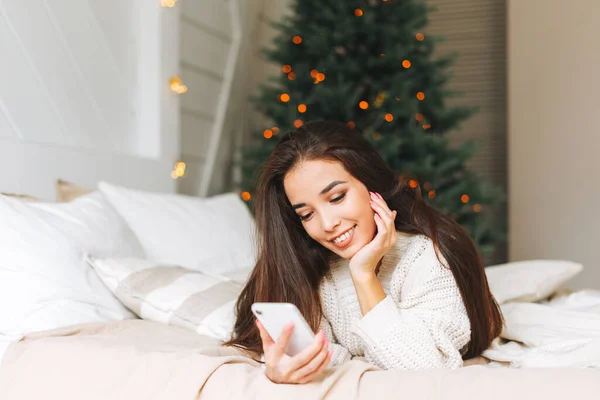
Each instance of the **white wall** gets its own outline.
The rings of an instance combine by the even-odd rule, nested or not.
[[[247,72],[244,63],[234,45],[233,26],[237,26],[242,32],[242,48],[247,45],[246,24],[249,20],[249,2],[245,0],[229,0],[225,1],[180,1],[177,6],[181,8],[181,69],[184,82],[189,91],[181,96],[182,148],[181,158],[186,164],[186,175],[178,181],[180,192],[193,195],[202,195],[203,185],[208,185],[208,195],[231,190],[233,159],[237,144],[241,139],[242,113],[240,108],[246,101],[244,80]],[[226,114],[222,131],[219,129],[219,102],[224,100],[228,92],[229,98],[223,110]],[[235,78],[231,88],[227,90],[227,70],[229,63],[236,68]],[[211,136],[218,131],[222,132],[215,154],[210,152]],[[215,155],[213,171],[207,184],[205,173],[208,164],[212,162],[211,155]],[[237,6],[241,22],[232,21],[233,16],[230,10],[233,1]]]
[[[129,1],[115,0],[63,1],[59,0],[0,0],[0,159],[0,191],[25,192],[47,199],[53,198],[51,189],[55,179],[62,178],[90,186],[101,179],[137,187],[174,191],[175,186],[170,177],[171,168],[179,154],[179,98],[168,90],[168,78],[178,73],[178,11],[163,9],[158,1],[133,0]]]
[[[573,281],[572,288],[589,287],[600,288],[600,259],[598,252],[600,213],[600,129],[598,124],[600,83],[598,71],[600,64],[600,3],[596,0],[510,0],[508,12],[509,139],[510,245],[510,260],[538,258],[569,259],[584,264],[585,271]]]

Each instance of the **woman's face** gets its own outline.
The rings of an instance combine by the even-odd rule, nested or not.
[[[287,197],[310,237],[342,258],[349,259],[359,250],[373,239],[376,232],[376,225],[374,219],[374,212],[370,205],[370,196],[366,187],[345,170],[341,163],[333,161],[317,160],[302,162],[290,171],[284,178],[284,189]]]

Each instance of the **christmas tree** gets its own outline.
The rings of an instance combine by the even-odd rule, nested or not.
[[[252,195],[260,167],[273,149],[279,133],[293,130],[308,121],[323,120],[343,121],[361,131],[378,150],[389,166],[401,176],[410,177],[409,184],[421,193],[429,204],[449,215],[467,229],[484,255],[489,255],[504,237],[505,227],[494,216],[494,207],[505,200],[500,189],[483,181],[465,166],[476,149],[471,141],[459,147],[451,147],[446,134],[455,129],[475,111],[467,107],[448,107],[447,98],[457,95],[444,87],[451,77],[448,71],[455,55],[433,57],[435,45],[443,38],[423,34],[431,9],[421,0],[295,0],[291,5],[293,12],[279,22],[271,22],[278,33],[271,47],[264,50],[267,59],[281,67],[281,73],[261,86],[257,97],[253,99],[259,112],[265,115],[270,122],[245,150],[242,165],[242,197],[252,203]]]

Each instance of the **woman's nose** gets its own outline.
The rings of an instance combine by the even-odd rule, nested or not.
[[[338,217],[324,215],[321,220],[322,222],[322,227],[324,231],[330,232],[334,231],[336,227],[340,225],[340,221]]]

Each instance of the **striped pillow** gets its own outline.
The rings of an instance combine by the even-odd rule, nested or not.
[[[177,266],[158,265],[146,259],[118,258],[99,259],[88,255],[87,260],[105,284],[122,303],[141,318],[184,328],[225,341],[230,338],[235,320],[234,306],[242,287],[241,283],[227,277],[210,274]]]

